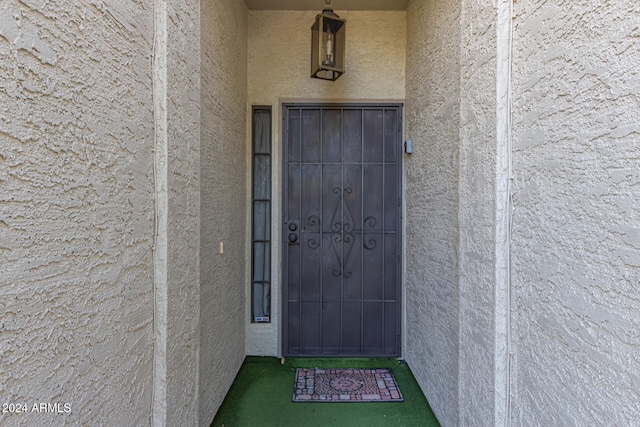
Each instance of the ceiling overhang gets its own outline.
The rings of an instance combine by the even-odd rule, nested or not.
[[[308,10],[321,11],[325,6],[325,0],[245,0],[248,9],[253,10]],[[331,0],[331,7],[335,10],[407,10],[408,0]]]

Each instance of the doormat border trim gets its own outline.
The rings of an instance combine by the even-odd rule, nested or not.
[[[403,402],[404,399],[391,369],[387,368],[297,368],[296,372],[292,402],[297,403],[370,403]],[[342,386],[342,390],[335,389]]]

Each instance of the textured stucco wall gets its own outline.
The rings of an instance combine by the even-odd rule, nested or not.
[[[414,154],[405,158],[406,180],[405,193],[406,215],[406,267],[405,271],[406,295],[406,359],[442,425],[455,425],[458,415],[458,360],[459,356],[458,299],[459,266],[458,201],[460,118],[460,24],[461,6],[452,2],[433,1],[410,1],[407,13],[407,61],[405,125],[407,138],[414,139]]]
[[[167,253],[166,272],[167,276],[166,383],[167,388],[166,407],[166,422],[168,426],[198,425],[199,332],[198,327],[200,311],[199,257],[201,252],[199,235],[200,217],[200,12],[200,2],[196,0],[166,0],[167,41],[166,45],[167,129],[167,231]]]
[[[640,119],[640,3],[634,0],[568,2],[560,6],[550,1],[516,1],[514,25],[513,94],[513,158],[514,180],[513,225],[513,334],[515,357],[512,391],[513,425],[637,425],[640,415]]]
[[[414,153],[406,162],[407,249],[406,260],[407,302],[407,360],[443,425],[501,425],[509,413],[512,425],[633,425],[640,415],[639,304],[637,297],[640,273],[639,207],[640,184],[638,23],[640,12],[637,2],[576,2],[559,7],[545,1],[498,2],[491,8],[485,2],[463,1],[459,5],[413,1],[408,8],[406,136],[414,139]]]
[[[0,414],[0,425],[145,425],[149,423],[152,384],[153,244],[153,125],[151,51],[153,32],[153,4],[143,1],[120,3],[111,1],[65,2],[3,0],[0,4],[0,402],[5,403],[71,403],[71,414]]]
[[[120,2],[116,1],[58,2],[24,0],[3,2],[0,8],[0,162],[1,198],[0,219],[2,275],[0,313],[0,395],[2,403],[69,403],[70,414],[2,414],[1,425],[193,425],[198,422],[199,262],[200,53],[199,1]]]
[[[202,98],[201,147],[201,250],[200,255],[201,311],[200,384],[200,424],[208,426],[213,418],[244,359],[245,330],[245,273],[247,260],[245,256],[246,180],[246,152],[247,58],[247,12],[243,2],[236,0],[212,1],[201,1]],[[224,241],[224,254],[219,253],[219,243]]]
[[[505,219],[508,182],[508,157],[505,134],[507,130],[505,86],[501,81],[508,81],[508,60],[509,10],[505,1],[491,8],[484,1],[467,1],[458,3],[410,2],[408,13],[407,70],[407,137],[414,139],[414,154],[407,159],[406,211],[407,233],[406,270],[407,296],[407,359],[439,419],[446,425],[503,425],[506,409],[507,316],[506,312],[508,247],[508,230]]]
[[[271,105],[273,109],[273,163],[274,167],[272,193],[278,198],[274,198],[272,264],[274,282],[272,292],[272,316],[275,321],[270,324],[247,324],[247,354],[276,356],[280,351],[278,343],[280,286],[279,279],[280,232],[281,202],[279,198],[281,179],[281,118],[280,103],[282,99],[289,100],[327,101],[334,100],[403,100],[405,93],[405,47],[406,11],[347,11],[335,10],[337,14],[347,20],[347,46],[346,73],[334,82],[310,79],[310,30],[318,11],[259,11],[251,10],[248,14],[248,105]],[[247,309],[250,313],[250,291],[247,287]]]
[[[497,179],[506,180],[506,176],[496,176],[497,134],[496,62],[497,58],[497,8],[485,0],[468,0],[463,2],[460,20],[460,128],[458,194],[459,252],[459,324],[458,425],[500,425],[495,418],[494,389],[494,379],[496,363],[496,273],[496,238],[504,241],[506,235],[496,236],[496,191]],[[503,340],[502,355],[505,350]]]

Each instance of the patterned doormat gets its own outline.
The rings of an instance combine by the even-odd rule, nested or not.
[[[391,369],[335,369],[297,368],[295,387],[292,402],[400,402],[404,401]]]

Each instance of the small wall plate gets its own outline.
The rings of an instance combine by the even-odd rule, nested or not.
[[[405,153],[410,154],[412,154],[413,150],[413,141],[410,139],[409,139],[405,141],[404,145],[404,149]]]

